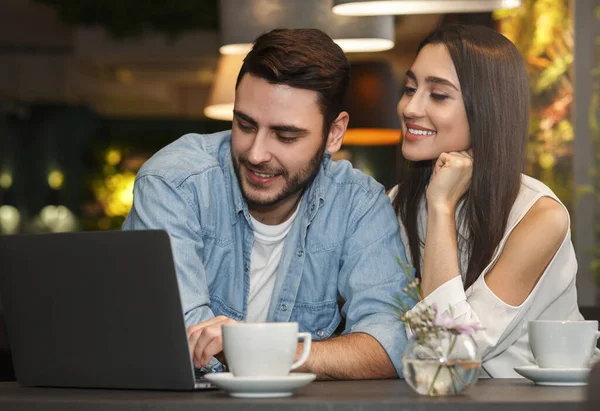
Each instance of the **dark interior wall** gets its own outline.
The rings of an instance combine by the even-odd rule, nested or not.
[[[82,200],[79,188],[83,183],[85,168],[81,154],[87,144],[99,136],[102,123],[99,117],[83,106],[69,106],[61,104],[46,104],[42,105],[22,105],[17,109],[0,114],[0,145],[2,152],[0,170],[10,172],[14,182],[9,190],[2,190],[2,203],[14,205],[20,210],[24,218],[28,218],[36,214],[44,205],[59,201],[70,208],[77,209]],[[48,172],[55,169],[63,170],[66,176],[64,187],[57,196],[47,183]]]
[[[46,204],[64,204],[80,218],[82,205],[90,195],[87,179],[99,165],[94,162],[94,153],[112,144],[118,144],[151,154],[180,136],[190,132],[207,133],[229,128],[228,122],[176,119],[160,119],[148,118],[122,119],[104,118],[85,107],[60,104],[18,105],[0,112],[0,172],[10,171],[13,181],[9,190],[0,189],[0,205],[7,204],[13,205],[21,211],[22,220],[32,219]],[[55,191],[48,184],[48,173],[55,169],[62,171],[65,177],[63,189]],[[20,230],[27,231],[26,223]]]

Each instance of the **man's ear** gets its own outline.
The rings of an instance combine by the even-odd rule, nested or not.
[[[327,143],[326,150],[331,154],[335,153],[339,150],[341,146],[348,126],[349,120],[349,116],[346,111],[342,111],[333,122],[330,128],[329,134],[327,138]]]

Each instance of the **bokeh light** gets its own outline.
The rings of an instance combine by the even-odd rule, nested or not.
[[[55,190],[57,190],[61,189],[64,183],[65,178],[63,173],[58,170],[54,170],[49,173],[48,178],[48,183],[51,188]]]

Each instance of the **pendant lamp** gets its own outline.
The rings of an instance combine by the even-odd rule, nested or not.
[[[325,32],[346,52],[373,52],[391,49],[394,45],[394,21],[392,16],[353,17],[339,16],[332,12],[333,0],[219,0],[221,45],[220,50],[221,54],[245,54],[250,50],[252,42],[261,34],[276,28],[316,28]]]
[[[521,6],[521,0],[334,0],[333,13],[345,16],[365,16],[415,14],[436,14],[457,13],[486,12],[501,9],[515,8]]]

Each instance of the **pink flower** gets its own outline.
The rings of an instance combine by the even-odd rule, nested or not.
[[[449,315],[445,313],[436,313],[433,323],[434,326],[451,331],[452,329],[460,334],[465,334],[469,335],[473,334],[477,331],[483,329],[479,323],[463,324],[459,323]]]
[[[476,323],[472,323],[474,324],[459,324],[455,325],[454,329],[459,333],[461,334],[465,334],[469,335],[473,334],[477,331],[483,329],[480,324]]]
[[[448,315],[446,314],[441,314],[436,311],[438,310],[435,310],[436,315],[434,319],[433,324],[434,326],[443,328],[447,329],[451,329],[455,328],[456,324],[455,320]]]

